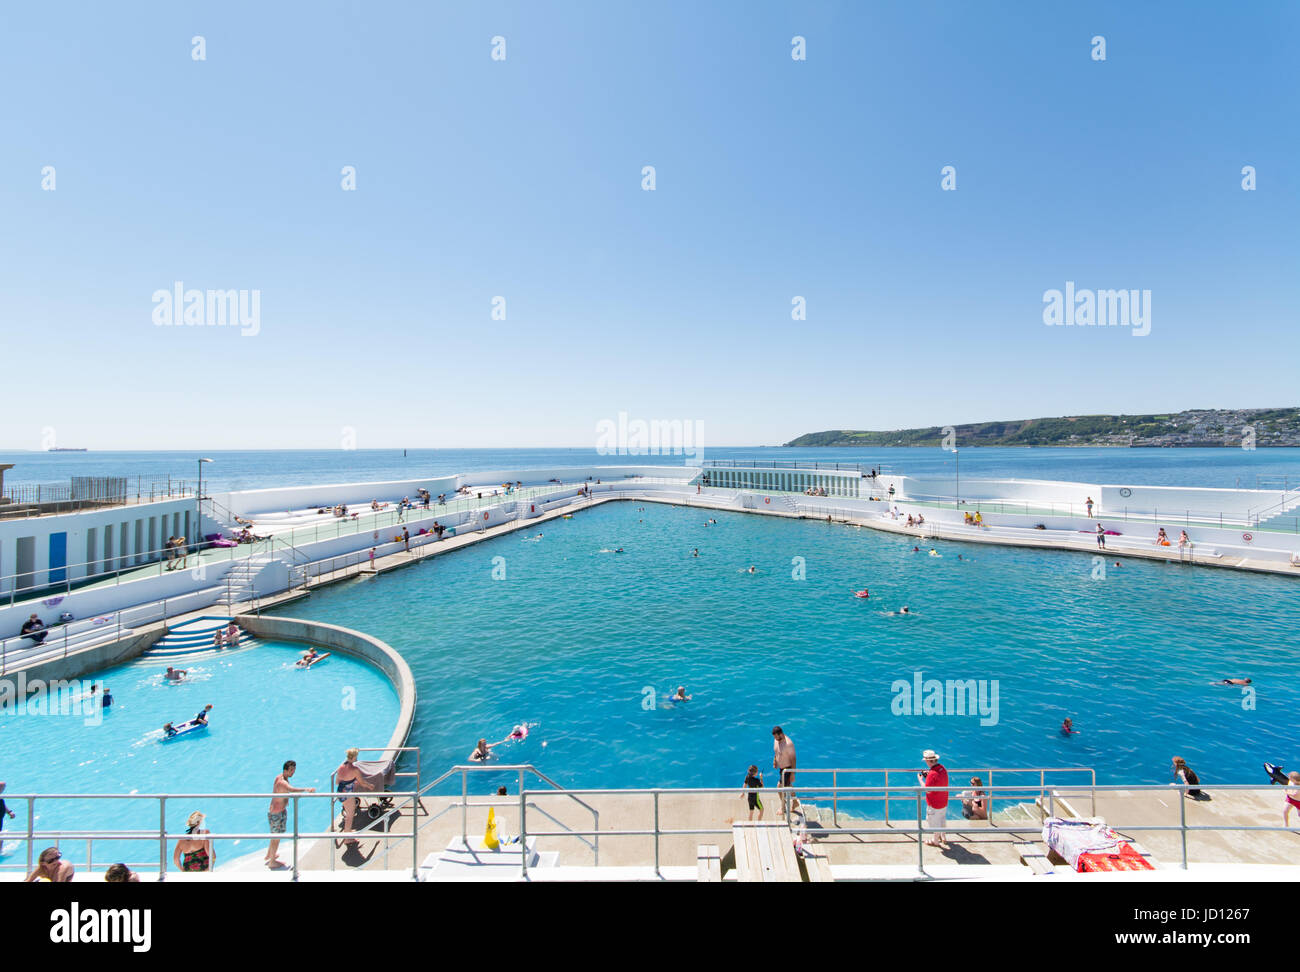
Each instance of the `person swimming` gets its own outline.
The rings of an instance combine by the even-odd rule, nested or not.
[[[1248,678],[1225,678],[1218,684],[1241,685],[1248,685],[1252,684],[1252,679]]]
[[[1068,736],[1076,733],[1079,731],[1073,728],[1072,720],[1067,716],[1063,721],[1060,731],[1062,735]]]
[[[674,702],[690,701],[692,696],[686,694],[684,686],[678,686],[674,694],[669,697],[668,702]]]
[[[187,670],[181,670],[168,666],[164,677],[167,681],[178,682],[183,680],[187,673]]]
[[[940,555],[934,547],[929,550],[929,556],[934,557],[940,557]]]
[[[698,548],[694,548],[692,556],[696,558],[700,557],[699,556],[699,552]]]
[[[747,573],[752,574],[756,574],[756,568],[754,565],[750,565],[747,570]]]
[[[469,757],[470,761],[485,762],[492,758],[491,748],[486,742],[485,738],[480,738],[475,748],[471,753]]]

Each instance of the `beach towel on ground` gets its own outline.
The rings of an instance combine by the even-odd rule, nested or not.
[[[1122,839],[1101,821],[1067,820],[1059,818],[1048,818],[1044,824],[1042,832],[1043,839],[1048,846],[1068,862],[1073,869],[1079,870],[1079,857],[1085,854],[1114,854]]]

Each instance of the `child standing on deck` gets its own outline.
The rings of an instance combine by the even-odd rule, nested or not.
[[[751,765],[748,769],[744,784],[748,791],[745,795],[748,801],[749,811],[748,820],[754,820],[754,811],[758,810],[758,819],[763,821],[764,809],[757,791],[763,787],[762,777],[756,765]]]

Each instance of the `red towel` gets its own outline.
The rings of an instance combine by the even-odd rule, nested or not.
[[[1126,842],[1121,842],[1114,852],[1080,854],[1078,861],[1078,870],[1084,872],[1154,870],[1153,866]]]

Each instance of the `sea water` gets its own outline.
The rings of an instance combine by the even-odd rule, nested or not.
[[[413,667],[420,699],[411,744],[421,746],[425,773],[465,761],[477,739],[502,740],[520,722],[536,723],[525,740],[499,746],[500,760],[533,763],[566,787],[739,786],[750,763],[770,769],[773,725],[781,724],[796,744],[800,767],[920,767],[922,749],[935,748],[949,767],[1092,767],[1106,783],[1169,782],[1171,757],[1183,756],[1205,782],[1264,783],[1263,760],[1300,765],[1294,718],[1300,706],[1300,662],[1289,642],[1300,618],[1300,589],[1293,579],[1174,564],[1095,557],[1089,554],[928,541],[848,526],[622,501],[544,523],[390,573],[324,588],[278,612],[358,628],[391,643]],[[974,681],[997,691],[996,720],[968,714],[927,715],[899,705],[900,685],[918,678]],[[664,701],[679,684],[693,697],[687,704]],[[1225,677],[1252,677],[1249,689],[1218,684]],[[1058,730],[1067,715],[1081,732],[1067,739]],[[891,615],[906,604],[913,616]]]

